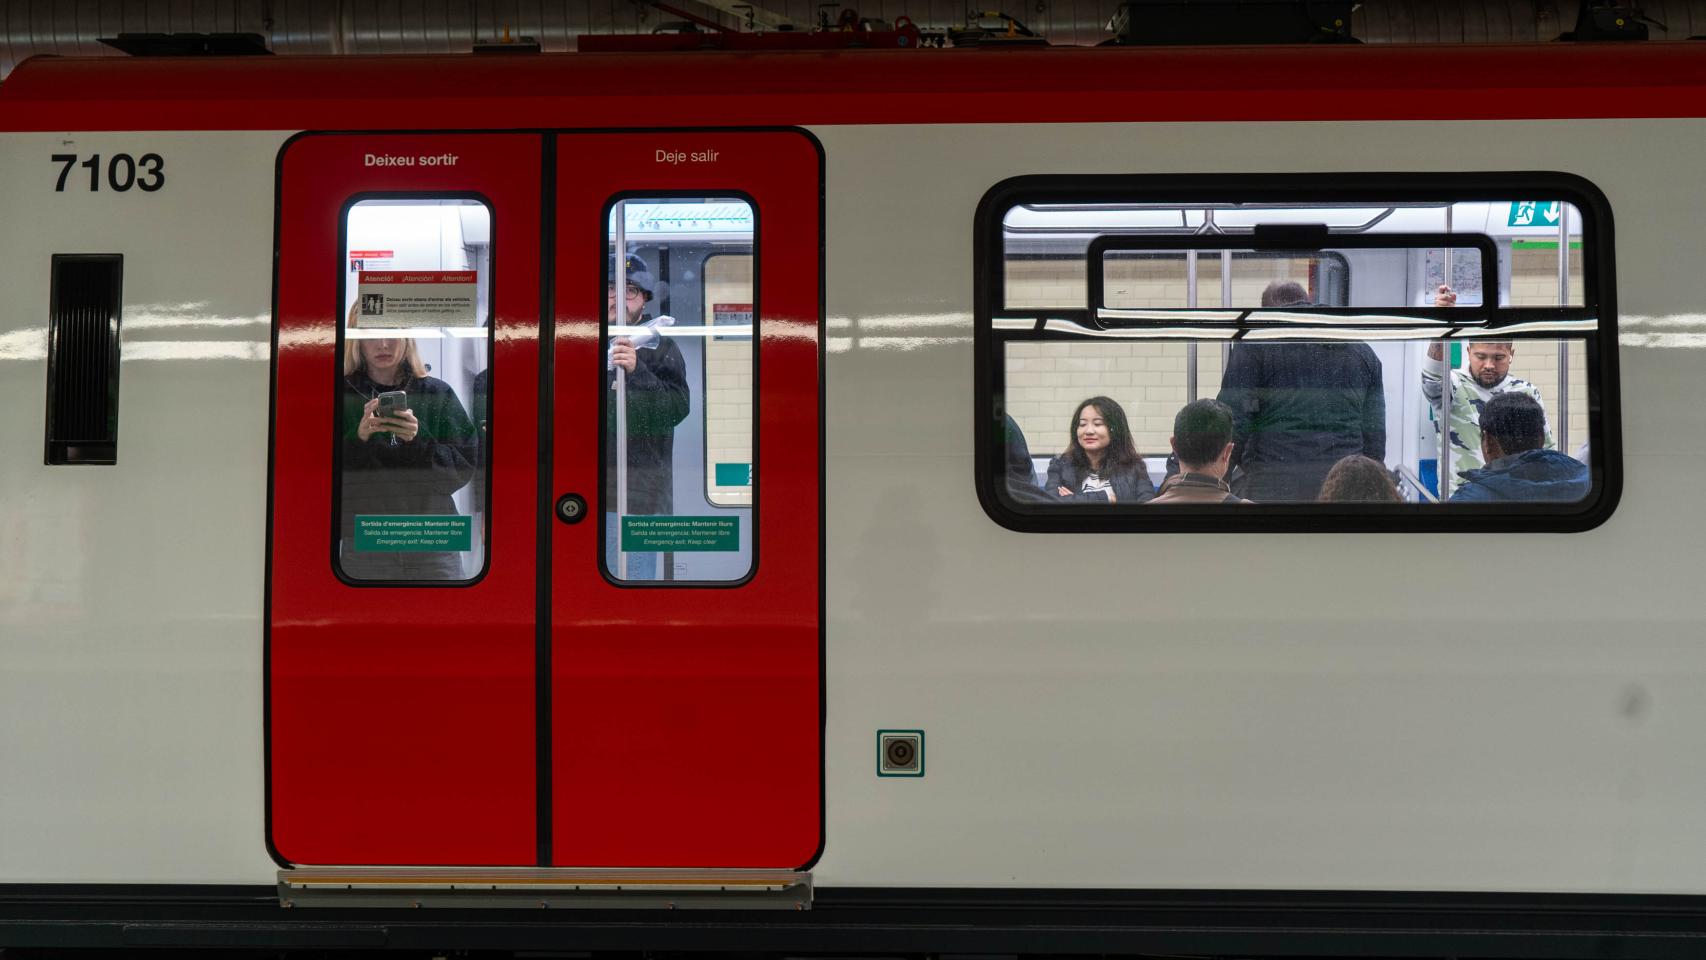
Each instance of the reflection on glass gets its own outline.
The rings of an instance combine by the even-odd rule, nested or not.
[[[752,289],[753,211],[743,200],[628,199],[612,205],[606,275],[608,337],[605,369],[608,403],[604,504],[605,569],[612,578],[627,582],[685,581],[708,582],[740,580],[751,570],[754,465],[751,453],[753,334],[757,320]]]
[[[484,458],[489,360],[486,307],[490,270],[490,213],[481,203],[457,200],[364,201],[351,207],[346,222],[345,326],[343,332],[339,564],[345,576],[356,580],[453,582],[471,579],[483,568],[485,495]]]

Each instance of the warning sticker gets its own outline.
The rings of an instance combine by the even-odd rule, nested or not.
[[[472,550],[472,525],[470,517],[458,515],[357,515],[354,519],[354,550],[375,552],[412,552],[435,551],[466,552]]]
[[[621,549],[628,552],[691,551],[731,552],[739,550],[739,522],[738,517],[629,515],[622,518]]]
[[[476,301],[477,275],[475,271],[442,271],[396,272],[361,271],[358,275],[359,307],[354,327],[363,328],[445,327],[450,326],[472,327],[477,325]]]

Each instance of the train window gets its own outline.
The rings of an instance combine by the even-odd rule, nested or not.
[[[602,568],[611,580],[627,584],[726,584],[744,580],[752,573],[755,514],[754,385],[756,377],[755,210],[748,200],[731,197],[632,197],[614,199],[607,222],[605,412]]]
[[[1018,178],[989,192],[977,216],[978,493],[991,517],[1016,530],[1056,531],[1585,529],[1602,521],[1615,505],[1619,481],[1609,209],[1592,185],[1564,175],[1377,180],[1347,186],[1313,178],[1230,179]]]
[[[492,215],[485,203],[471,198],[360,199],[346,207],[340,269],[344,311],[340,328],[339,412],[337,444],[337,569],[351,582],[455,584],[476,579],[485,567],[487,470],[485,453],[491,350]]]
[[[707,501],[717,507],[749,506],[752,502],[752,377],[753,259],[750,254],[716,254],[705,259],[701,300],[703,323],[711,329],[705,341],[705,472]]]

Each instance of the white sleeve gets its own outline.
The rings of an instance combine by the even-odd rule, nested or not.
[[[1424,360],[1421,372],[1421,383],[1423,395],[1430,403],[1439,404],[1442,392],[1442,384],[1445,373],[1445,362],[1443,358],[1438,360],[1428,358]]]

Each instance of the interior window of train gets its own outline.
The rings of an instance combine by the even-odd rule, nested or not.
[[[1245,193],[1168,184],[1150,191],[1129,177],[1098,195],[1083,182],[1041,177],[1010,181],[987,195],[978,219],[979,495],[994,519],[1020,530],[1347,530],[1584,529],[1601,521],[1615,503],[1615,399],[1608,207],[1592,185],[1565,176],[1504,185],[1472,182],[1332,188],[1317,180],[1289,186],[1280,178]]]
[[[703,364],[705,389],[705,496],[713,507],[750,507],[752,500],[752,375],[753,259],[751,253],[717,253],[706,258],[702,272],[701,305],[704,326],[738,331],[729,333],[712,332],[706,338]]]
[[[343,308],[339,347],[337,466],[337,570],[350,582],[446,584],[473,581],[485,568],[491,339],[492,215],[489,206],[474,198],[363,198],[345,208],[340,274]]]
[[[756,471],[754,385],[756,378],[755,328],[760,321],[756,292],[756,210],[748,199],[728,196],[623,196],[612,200],[606,226],[606,348],[604,408],[603,572],[622,584],[724,585],[745,580],[753,570]]]

